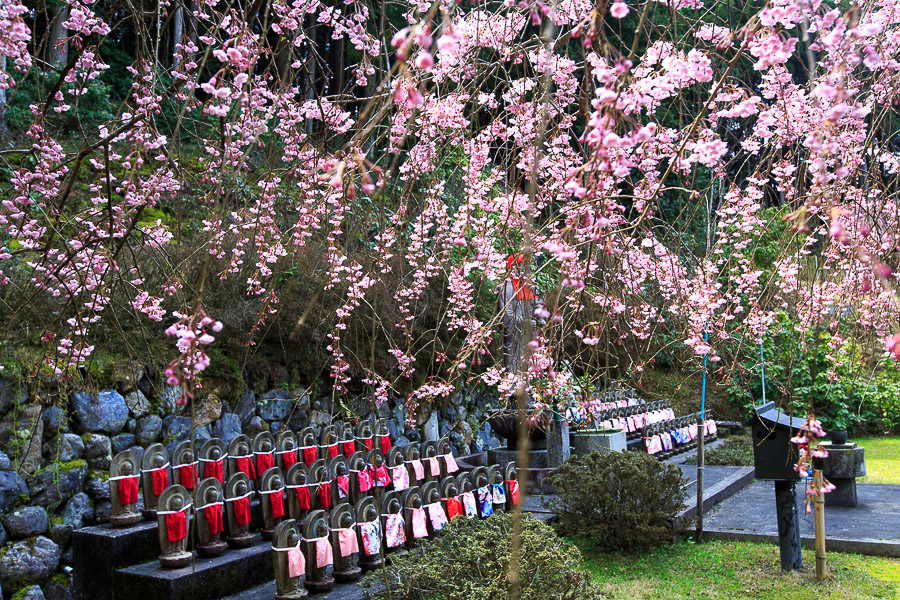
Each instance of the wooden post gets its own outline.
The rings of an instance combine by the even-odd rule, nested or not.
[[[816,574],[817,580],[821,581],[825,579],[827,574],[826,565],[825,533],[824,528],[824,499],[822,491],[824,486],[823,481],[823,475],[821,470],[814,469],[813,474],[813,483],[816,494],[814,498],[815,534],[816,558]]]
[[[701,411],[698,427],[698,436],[699,440],[698,444],[697,477],[696,483],[697,487],[696,502],[696,529],[695,540],[697,544],[702,542],[703,531],[704,471],[704,449],[705,427],[705,418]],[[704,389],[705,387],[705,372],[704,374]]]

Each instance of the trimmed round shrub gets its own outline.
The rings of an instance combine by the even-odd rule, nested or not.
[[[557,528],[561,535],[590,538],[599,548],[608,550],[651,547],[671,538],[672,520],[683,507],[685,496],[681,471],[675,465],[667,465],[644,453],[632,452],[594,452],[584,456],[570,458],[549,477],[549,483],[559,496],[547,501],[547,506],[558,515]]]
[[[394,557],[384,572],[377,570],[368,575],[364,584],[377,599],[388,598],[385,588],[385,576],[394,600],[508,600],[511,586],[509,578],[513,536],[513,515],[506,513],[497,513],[485,520],[457,518],[446,527],[440,537],[422,543],[402,556]],[[588,572],[581,569],[581,554],[578,548],[560,539],[551,527],[531,517],[523,516],[519,566],[520,600],[579,600],[599,597]]]

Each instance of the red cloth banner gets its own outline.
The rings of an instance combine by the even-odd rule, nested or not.
[[[285,516],[283,490],[279,490],[268,495],[271,503],[272,513],[274,518],[281,518]]]
[[[295,464],[297,463],[297,454],[295,450],[291,450],[282,454],[282,459],[284,467],[285,473]]]
[[[311,497],[309,488],[306,486],[300,486],[302,487],[297,487],[298,501],[301,510],[311,510]]]
[[[380,437],[382,452],[386,455],[392,446],[391,441],[389,435],[382,435]]]
[[[166,468],[160,468],[152,471],[152,478],[154,495],[159,496],[168,486],[169,481],[168,478],[168,473]]]
[[[251,481],[255,481],[257,477],[256,474],[251,456],[241,456],[236,458],[236,464],[239,471],[245,473]]]
[[[317,490],[317,494],[319,502],[320,508],[326,509],[331,507],[332,503],[331,493],[330,482],[319,483]]]
[[[183,510],[175,513],[170,513],[165,515],[168,542],[174,543],[187,538],[187,518],[186,511]]]
[[[233,501],[233,510],[236,524],[241,527],[249,524],[251,519],[250,508],[250,503],[249,496],[245,496]]]
[[[272,453],[256,453],[256,461],[257,473],[261,475],[267,470],[275,465],[274,457]]]
[[[118,480],[118,489],[119,503],[123,506],[131,504],[135,504],[138,500],[138,476],[133,476],[129,477],[124,477]]]
[[[516,480],[506,480],[507,488],[512,499],[513,505],[517,505],[520,503],[519,486],[519,482]]]
[[[309,468],[317,458],[317,447],[306,447],[302,449],[303,451],[303,455],[304,461]]]
[[[209,535],[214,535],[223,531],[224,530],[221,506],[217,504],[204,507],[204,511],[208,526]]]
[[[457,516],[463,515],[463,510],[461,502],[458,497],[447,498],[447,509],[449,521],[450,520]]]
[[[224,484],[224,459],[220,459],[217,461],[208,461],[204,462],[204,478],[214,478],[219,481],[220,484]]]
[[[348,458],[356,451],[355,442],[351,440],[351,441],[342,442],[341,447],[343,454]]]
[[[196,478],[196,467],[192,464],[187,464],[185,465],[180,465],[177,467],[179,470],[179,481],[182,486],[189,490],[194,490]]]

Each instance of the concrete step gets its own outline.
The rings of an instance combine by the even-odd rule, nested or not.
[[[365,600],[369,597],[363,588],[357,583],[348,583],[342,584],[336,583],[332,591],[324,594],[310,594],[309,597],[324,600]],[[272,600],[275,596],[276,587],[274,581],[272,581],[224,598],[221,600]]]
[[[119,569],[115,572],[112,583],[114,600],[136,600],[150,598],[157,600],[217,600],[237,591],[249,589],[275,579],[274,574],[271,541],[263,541],[257,534],[253,546],[242,549],[230,549],[221,556],[213,558],[195,557],[190,565],[179,569],[162,569],[157,559],[142,564]]]

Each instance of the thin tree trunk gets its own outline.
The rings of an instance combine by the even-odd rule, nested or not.
[[[67,37],[67,30],[62,24],[68,20],[69,10],[68,5],[58,5],[50,8],[49,44],[47,50],[47,62],[53,66],[68,63],[68,53],[67,42],[62,41]]]
[[[173,44],[173,54],[172,65],[173,69],[178,67],[179,63],[179,59],[177,53],[177,45],[181,43],[184,30],[184,8],[179,4],[175,10],[173,17]]]
[[[6,114],[7,98],[6,89],[0,88],[0,131],[4,131],[6,128]],[[7,57],[3,56],[0,60],[0,72],[6,73]]]

